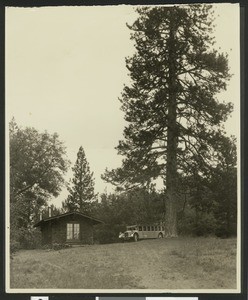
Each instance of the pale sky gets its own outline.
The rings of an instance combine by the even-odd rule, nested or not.
[[[106,167],[110,169],[120,166],[122,157],[117,156],[115,148],[122,136],[125,123],[118,99],[121,95],[124,84],[128,84],[129,80],[125,64],[125,57],[130,56],[134,53],[133,45],[130,39],[130,30],[126,27],[126,23],[132,24],[138,15],[134,12],[134,6],[120,5],[119,6],[63,7],[21,8],[7,8],[6,15],[6,120],[9,121],[14,116],[18,125],[24,126],[32,126],[41,132],[46,130],[50,133],[57,132],[67,148],[68,157],[74,165],[79,147],[83,146],[91,169],[94,173],[96,192],[102,193],[107,188],[108,192],[112,191],[111,186],[103,182],[100,177]],[[235,110],[226,127],[228,133],[239,136],[239,104],[240,100],[239,87],[240,83],[239,72],[239,4],[217,4],[216,37],[217,45],[221,52],[227,52],[229,56],[230,71],[234,74],[226,92],[220,95],[220,99],[234,103]],[[59,206],[68,194],[65,188],[59,197],[49,202]],[[66,179],[70,178],[72,174],[68,172]]]

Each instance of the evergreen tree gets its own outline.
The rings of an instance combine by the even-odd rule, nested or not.
[[[72,211],[76,210],[85,213],[90,212],[91,205],[95,198],[93,172],[90,172],[90,168],[85,156],[85,153],[81,145],[77,154],[77,159],[75,164],[73,168],[72,168],[74,176],[71,181],[71,187],[69,184],[68,189],[69,193],[68,197],[63,204],[63,208],[67,210]]]
[[[120,100],[128,125],[124,130],[124,140],[119,142],[118,153],[125,157],[122,167],[114,170],[106,171],[102,178],[118,186],[127,188],[131,186],[144,185],[159,176],[163,177],[165,187],[167,236],[177,236],[177,208],[179,187],[178,180],[180,174],[188,176],[197,170],[198,174],[202,175],[208,172],[208,168],[216,157],[213,147],[223,135],[222,124],[232,110],[232,105],[228,103],[220,103],[215,95],[226,88],[226,82],[230,79],[227,55],[218,53],[214,48],[214,39],[212,35],[214,13],[211,5],[194,5],[167,7],[143,7],[137,9],[139,16],[132,26],[128,26],[132,31],[131,38],[135,43],[136,52],[133,57],[126,59],[126,65],[129,71],[132,82],[131,86],[125,86]]]
[[[237,231],[237,168],[236,163],[237,159],[236,146],[236,139],[233,137],[229,138],[223,137],[220,141],[219,146],[221,150],[219,157],[219,162],[212,172],[211,181],[209,186],[212,192],[212,198],[214,202],[213,208],[213,212],[216,219],[217,226],[216,231],[217,236],[225,236],[236,235]]]

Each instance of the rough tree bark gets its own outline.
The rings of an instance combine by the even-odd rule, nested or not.
[[[173,23],[173,19],[170,17],[170,27],[169,50],[169,70],[168,87],[169,91],[168,108],[168,116],[167,139],[167,151],[166,174],[166,189],[167,193],[166,210],[165,220],[166,228],[166,237],[177,237],[177,139],[178,141],[177,132],[177,122],[176,124],[177,114],[176,110],[177,108],[176,85],[176,71],[175,66],[176,62],[175,55],[175,32],[176,30]]]

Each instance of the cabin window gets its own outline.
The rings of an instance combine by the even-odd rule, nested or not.
[[[67,240],[78,240],[79,238],[80,228],[80,224],[76,223],[68,223],[67,226]]]

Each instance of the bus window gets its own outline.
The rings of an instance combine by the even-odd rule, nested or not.
[[[155,227],[155,231],[158,231],[158,229],[156,225]]]
[[[136,229],[133,227],[130,227],[127,229],[132,231]]]
[[[154,231],[154,226],[151,226],[151,231]]]
[[[143,231],[146,231],[146,226],[143,226]]]
[[[158,226],[158,230],[161,231],[161,226]]]
[[[162,230],[164,230],[164,226],[162,226]]]
[[[150,226],[147,226],[147,231],[150,231]]]
[[[142,226],[139,226],[139,229],[137,230],[142,231]]]

